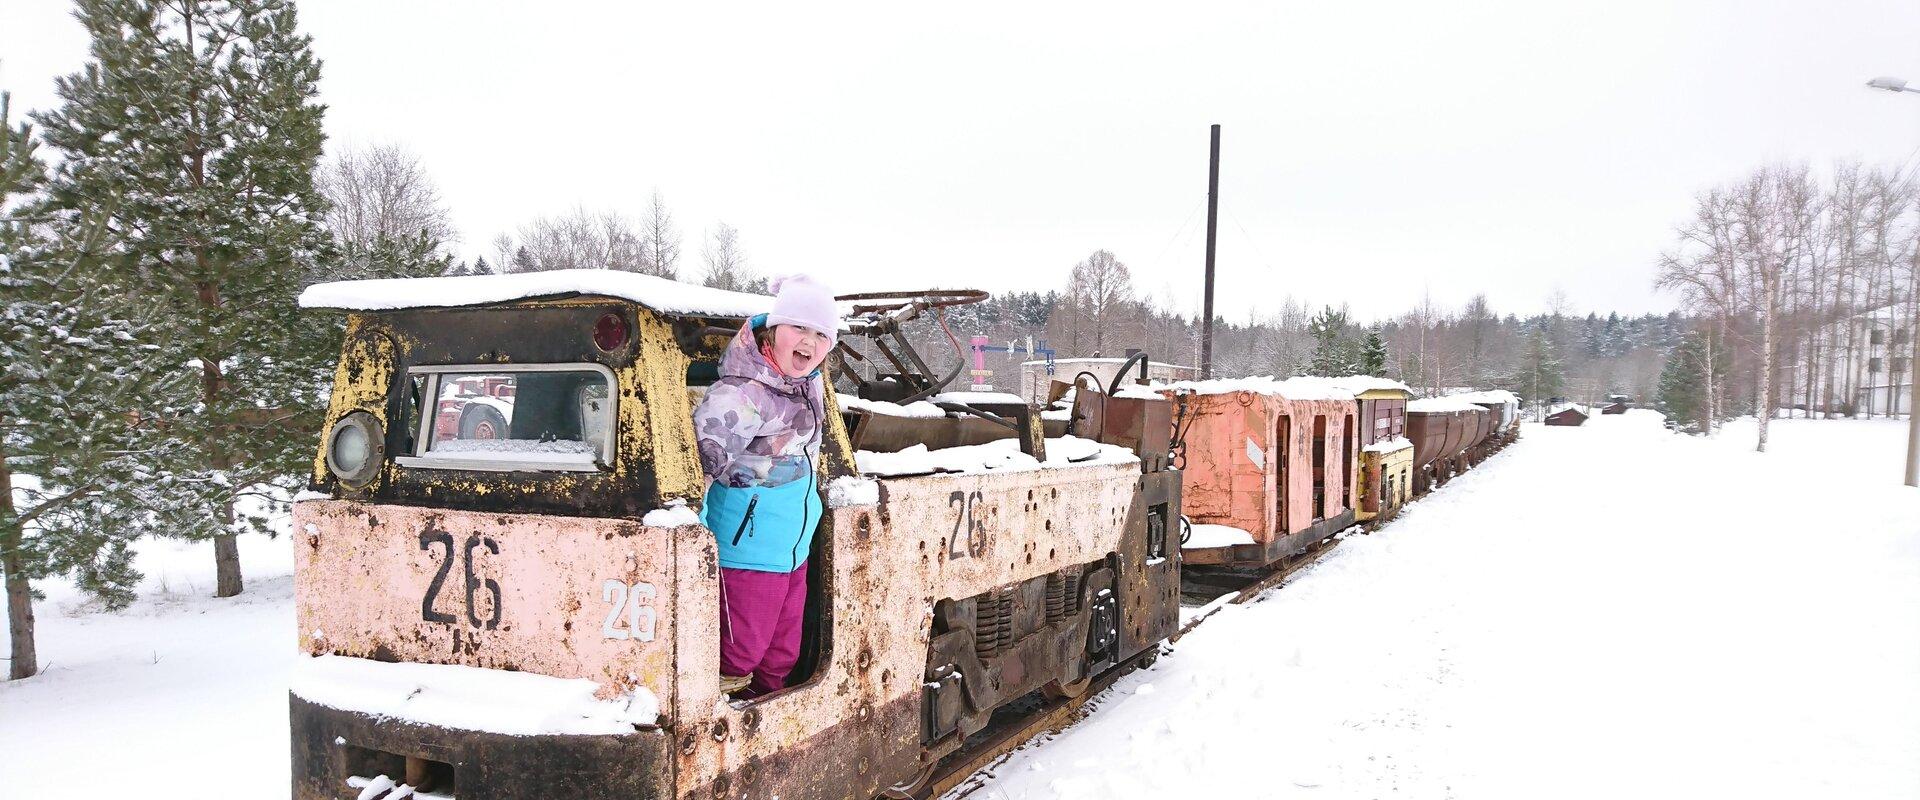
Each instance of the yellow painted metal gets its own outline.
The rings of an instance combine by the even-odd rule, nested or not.
[[[388,423],[386,416],[386,400],[394,370],[396,345],[389,332],[366,314],[349,315],[341,357],[336,369],[330,396],[330,406],[320,431],[320,441],[313,468],[314,481],[324,480],[327,476],[325,437],[336,422],[357,410],[373,414],[384,430]],[[375,479],[376,486],[383,475]]]

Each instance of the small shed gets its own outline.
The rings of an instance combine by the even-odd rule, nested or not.
[[[1607,415],[1615,415],[1624,414],[1628,409],[1629,406],[1626,400],[1616,400],[1602,409],[1601,413]]]
[[[1588,413],[1579,406],[1570,404],[1551,409],[1545,420],[1545,424],[1551,426],[1581,426],[1588,418]]]

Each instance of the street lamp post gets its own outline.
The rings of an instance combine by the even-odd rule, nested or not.
[[[1909,359],[1910,380],[1908,449],[1905,476],[1905,485],[1920,487],[1920,326],[1910,319],[1908,324],[1916,329],[1909,335],[1914,349]],[[1889,76],[1880,76],[1867,82],[1867,87],[1897,92],[1912,92],[1920,95],[1920,88],[1910,88],[1906,80]],[[1914,268],[1920,271],[1920,253],[1916,253]],[[1920,298],[1913,298],[1909,302],[1920,302]]]

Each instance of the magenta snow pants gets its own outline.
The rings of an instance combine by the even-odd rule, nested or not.
[[[755,697],[783,689],[799,654],[807,591],[807,563],[803,561],[797,569],[784,573],[728,568],[721,568],[720,673],[729,676],[754,675],[744,697]]]

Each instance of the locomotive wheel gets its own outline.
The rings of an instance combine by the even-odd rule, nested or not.
[[[922,800],[930,796],[930,788],[940,761],[934,760],[924,765],[920,772],[913,777],[889,787],[882,792],[881,797],[893,800]]]
[[[497,409],[483,405],[469,405],[461,416],[459,438],[464,439],[478,439],[489,440],[506,438],[507,420]]]
[[[1076,698],[1083,695],[1092,682],[1092,676],[1088,676],[1070,683],[1063,683],[1057,680],[1049,682],[1042,687],[1042,694],[1050,700],[1060,700]]]

